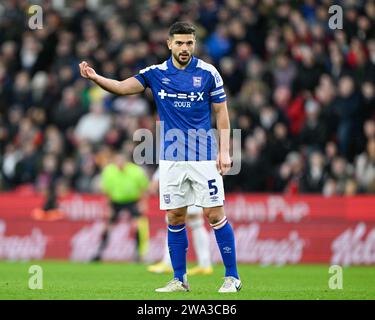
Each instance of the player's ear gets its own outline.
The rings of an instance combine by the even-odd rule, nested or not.
[[[167,45],[169,49],[170,51],[171,49],[172,43],[172,39],[169,37],[167,40]]]

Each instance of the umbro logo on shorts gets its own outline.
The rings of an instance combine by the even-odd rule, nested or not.
[[[211,201],[212,202],[217,202],[219,198],[218,196],[212,196],[210,197]]]

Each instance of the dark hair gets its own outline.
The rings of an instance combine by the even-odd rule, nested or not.
[[[176,22],[170,27],[169,32],[169,36],[171,37],[175,34],[193,34],[195,37],[195,34],[196,30],[194,25],[188,22],[182,22],[178,21],[180,22]]]

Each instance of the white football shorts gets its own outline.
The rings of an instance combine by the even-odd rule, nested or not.
[[[176,161],[160,160],[159,167],[160,172],[159,181],[160,203],[160,210],[174,209],[194,205],[205,208],[212,207],[223,206],[225,197],[224,192],[223,180],[216,166],[216,161]]]

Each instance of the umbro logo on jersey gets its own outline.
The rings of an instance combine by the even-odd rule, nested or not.
[[[162,81],[163,84],[169,84],[171,80],[167,78],[163,78]]]
[[[176,93],[168,93],[163,89],[161,89],[158,93],[161,99],[165,99],[165,97],[168,97],[180,99],[188,99],[191,101],[201,101],[205,100],[203,98],[204,92],[191,92],[190,94],[182,93],[174,94]]]

